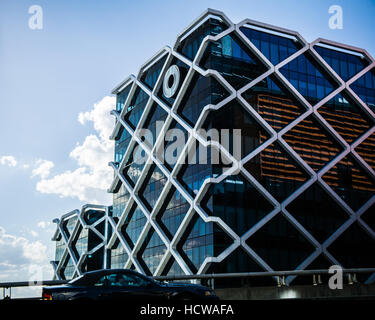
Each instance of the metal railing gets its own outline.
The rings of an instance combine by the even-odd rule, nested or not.
[[[155,280],[162,281],[193,280],[210,280],[210,286],[214,289],[214,279],[237,278],[252,278],[271,277],[277,279],[277,286],[286,286],[285,277],[290,276],[313,276],[312,285],[321,284],[320,276],[324,274],[333,274],[327,269],[318,269],[316,270],[299,270],[287,271],[255,272],[229,273],[208,274],[190,275],[168,276],[157,276],[151,277]],[[0,288],[3,288],[3,298],[11,299],[11,288],[26,287],[45,286],[60,285],[68,283],[68,280],[45,280],[43,281],[33,281],[11,282],[6,282],[0,283]],[[342,273],[348,275],[348,285],[357,282],[357,274],[375,274],[375,268],[352,268],[350,269],[342,269]],[[5,296],[5,290],[10,288],[9,296]]]

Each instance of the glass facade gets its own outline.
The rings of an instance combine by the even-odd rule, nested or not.
[[[130,212],[126,218],[124,225],[122,227],[122,232],[127,240],[131,248],[133,248],[137,241],[146,223],[147,218],[146,217],[142,211],[138,208],[136,204],[134,204]]]
[[[351,88],[372,111],[375,112],[375,72],[374,68],[361,77],[350,86]]]
[[[277,65],[279,63],[283,61],[296,52],[301,49],[301,45],[297,42],[295,38],[285,37],[280,36],[275,34],[268,33],[257,30],[244,27],[239,28],[244,34],[262,53],[273,65]]]
[[[328,72],[328,64],[345,83],[370,65],[364,54],[316,44],[313,49],[321,56],[322,62],[310,48],[295,56],[278,70],[282,76],[275,72],[263,76],[269,69],[268,62],[276,66],[302,49],[301,41],[290,35],[247,25],[240,26],[240,32],[230,32],[202,44],[206,36],[218,36],[230,26],[224,19],[209,17],[190,29],[173,48],[171,56],[167,51],[139,73],[123,119],[131,129],[136,130],[142,115],[144,120],[140,127],[151,131],[152,139],[145,137],[142,143],[132,141],[132,137],[122,125],[115,140],[115,162],[123,179],[134,192],[135,202],[120,180],[118,187],[113,190],[113,218],[116,224],[122,218],[119,228],[124,240],[144,272],[148,274],[169,275],[184,274],[186,266],[192,272],[249,272],[264,271],[266,266],[274,270],[324,269],[338,262],[345,267],[370,266],[374,259],[367,253],[374,244],[375,221],[373,217],[375,205],[369,205],[375,194],[375,134],[370,132],[374,128],[375,120],[369,109],[375,112],[375,68],[369,71],[348,86],[361,100],[351,94],[347,86],[334,95],[341,82]],[[176,142],[175,129],[181,130],[186,143],[193,129],[227,130],[223,136],[208,138],[214,143],[220,143],[236,160],[241,162],[240,170],[231,176],[221,176],[232,163],[212,163],[212,149],[203,147],[195,140],[184,163],[175,168],[175,163],[165,156],[165,151]],[[118,238],[109,251],[109,268],[134,267]],[[173,65],[178,67],[180,78],[175,95],[164,97],[163,80],[166,70]],[[143,142],[162,163],[146,166],[137,160],[146,157]],[[169,131],[162,147],[153,148],[162,126],[167,121]],[[121,112],[132,85],[117,93],[117,110]],[[315,251],[332,239],[327,249],[334,261],[323,253],[309,261]],[[353,212],[359,212],[362,218],[344,229]],[[220,109],[216,106],[230,95],[231,90],[236,93]],[[198,122],[206,105],[213,106],[202,121]],[[271,280],[250,280],[249,284],[271,284]],[[234,141],[239,138],[241,154],[235,154]],[[140,82],[155,93],[150,97],[140,86]],[[230,246],[234,243],[233,232],[241,239],[239,246]],[[207,163],[199,163],[199,156],[207,152]],[[207,263],[207,257],[220,257],[218,262]],[[208,178],[221,180],[212,181],[202,190],[204,183]],[[130,200],[131,207],[124,218],[124,209]],[[197,67],[192,70],[186,59],[193,61]],[[179,159],[181,150],[176,149],[173,158]],[[350,255],[343,249],[348,246],[353,250]],[[231,285],[242,285],[243,281],[234,281]],[[263,54],[258,55],[249,41]],[[224,281],[217,281],[218,285],[229,285]],[[147,221],[151,212],[153,225]],[[216,222],[204,222],[214,217]],[[127,150],[131,156],[124,159]],[[175,240],[173,248],[167,246]],[[330,99],[319,103],[329,95]],[[235,133],[239,128],[241,135]]]
[[[284,128],[306,111],[306,109],[280,81],[274,76],[270,76],[255,85],[244,93],[243,96],[247,102],[251,105],[274,130],[278,132]]]
[[[314,105],[321,100],[334,91],[339,86],[334,81],[313,58],[311,54],[302,54],[280,69],[280,71],[299,93],[312,105]]]
[[[56,249],[55,260],[52,262],[55,268],[55,277],[58,279],[68,280],[82,273],[103,268],[104,258],[105,221],[111,208],[99,207],[91,205],[87,205],[82,208],[81,212],[82,216],[82,221],[79,217],[80,213],[72,212],[62,217],[61,221],[53,221],[58,223],[58,228],[53,239],[56,244]],[[67,248],[69,242],[70,250]]]
[[[207,48],[202,58],[200,65],[205,69],[212,69],[216,70],[237,90],[249,83],[268,70],[265,65],[265,64],[258,59],[243,43],[236,35],[231,34],[222,38],[221,40],[210,43]]]

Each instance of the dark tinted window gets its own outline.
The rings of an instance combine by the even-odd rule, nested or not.
[[[122,286],[132,286],[136,287],[145,286],[151,282],[145,279],[132,274],[118,273],[114,273],[112,274],[106,275],[101,277],[94,285],[99,287],[102,286],[109,286],[113,287]]]

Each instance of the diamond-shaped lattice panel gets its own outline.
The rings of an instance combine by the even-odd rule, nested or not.
[[[147,219],[141,209],[135,204],[134,204],[126,218],[124,223],[121,228],[121,231],[128,243],[129,243],[130,247],[134,247],[138,239],[139,235],[143,229],[146,223]]]
[[[178,245],[179,252],[185,259],[187,263],[191,265],[192,269],[198,270],[207,257],[216,257],[226,249],[232,242],[232,241],[216,223],[210,222],[205,222],[199,215],[195,213],[190,223],[184,232],[184,234]]]
[[[151,229],[148,233],[144,242],[142,248],[138,254],[138,259],[143,265],[144,269],[149,271],[149,274],[154,274],[162,259],[166,251],[166,247],[159,236],[155,230]]]
[[[345,221],[349,219],[349,215],[341,208],[339,204],[332,199],[322,187],[315,183],[295,199],[292,203],[287,206],[287,210],[308,230],[318,241],[323,242],[329,238]]]
[[[168,193],[164,202],[158,214],[156,219],[159,225],[171,240],[175,234],[190,207],[188,203],[178,190],[173,186]]]
[[[358,55],[349,54],[349,53],[335,51],[335,50],[319,46],[315,46],[314,48],[319,54],[333,69],[345,82],[364,69],[369,63],[362,57]]]
[[[295,227],[280,214],[279,214],[270,221],[259,230],[246,241],[249,246],[275,270],[293,270],[307,258],[315,249]]]
[[[375,245],[375,240],[367,234],[367,232],[357,223],[350,226],[337,240],[326,249],[346,268],[359,268],[372,267],[375,263],[375,256],[365,249],[370,248]]]
[[[298,51],[302,46],[295,37],[292,38],[260,31],[246,27],[240,27],[241,30],[245,35],[263,54],[272,64],[276,65]]]
[[[318,109],[319,114],[323,116],[323,117],[347,143],[351,144],[370,129],[373,124],[369,118],[364,112],[359,105],[344,92],[342,92],[334,97],[329,101]]]
[[[240,149],[237,153],[234,149],[233,144],[225,145],[223,141],[219,140],[221,143],[230,153],[238,158],[237,154],[240,150],[240,158],[243,158],[262,144],[269,138],[269,134],[267,132],[241,104],[240,104],[235,100],[216,111],[211,111],[202,127],[207,131],[213,128],[218,130],[229,129],[229,141],[233,141],[234,139],[233,129],[241,129],[241,134]]]
[[[273,205],[249,182],[241,175],[237,175],[235,176],[230,176],[221,182],[210,186],[201,204],[204,209],[211,215],[220,217],[226,224],[240,236],[250,229],[273,209]]]
[[[286,87],[274,76],[270,76],[255,85],[244,93],[243,96],[248,103],[270,124],[275,131],[279,131],[288,125],[299,116],[306,111],[306,108],[301,105],[301,104]]]
[[[279,70],[303,97],[312,105],[314,105],[332,92],[338,87],[337,83],[323,69],[312,55],[308,53],[300,55]]]
[[[179,106],[178,112],[184,120],[194,127],[203,109],[206,105],[213,104],[217,104],[224,99],[229,96],[228,91],[224,89],[222,85],[213,77],[207,77],[203,76],[196,72],[193,77],[189,85]]]
[[[280,202],[284,200],[305,182],[307,181],[308,175],[301,167],[284,149],[278,142],[270,145],[244,165],[244,168],[256,179]]]
[[[237,90],[249,83],[267,71],[265,63],[258,59],[244,43],[239,37],[234,34],[230,34],[217,41],[210,43],[207,48],[200,64],[203,68],[216,70],[223,75],[224,78]]]
[[[166,183],[167,179],[157,165],[153,164],[149,170],[142,187],[141,188],[138,193],[150,212],[152,211]]]
[[[375,68],[373,68],[364,75],[357,80],[352,84],[351,83],[350,87],[370,109],[374,112],[375,112]]]
[[[318,171],[339,154],[342,149],[338,143],[334,139],[319,123],[313,116],[310,116],[305,119],[296,125],[283,136],[284,139],[307,164],[316,171]]]
[[[375,133],[371,135],[365,140],[355,148],[355,150],[366,162],[375,172],[375,151],[374,153],[375,147]]]
[[[323,176],[323,180],[339,195],[341,199],[345,201],[352,209],[356,211],[372,197],[375,195],[375,185],[373,179],[359,166],[350,154],[339,162]]]

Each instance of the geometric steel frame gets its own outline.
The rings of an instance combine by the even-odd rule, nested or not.
[[[145,273],[137,259],[137,254],[151,227],[157,232],[167,249],[154,274],[160,276],[172,255],[185,274],[191,275],[193,272],[177,250],[177,245],[195,212],[206,222],[216,222],[234,242],[216,257],[206,257],[197,274],[204,274],[212,262],[221,262],[237,248],[241,246],[265,271],[274,271],[245,241],[277,214],[281,214],[315,247],[315,251],[295,269],[302,270],[307,268],[322,252],[332,264],[341,264],[328,252],[327,247],[334,241],[351,225],[356,221],[375,240],[375,232],[360,217],[375,201],[375,194],[358,211],[353,211],[327,184],[321,177],[351,152],[357,163],[375,180],[375,171],[356,153],[355,148],[375,131],[375,115],[365,103],[355,94],[350,85],[375,66],[375,61],[365,50],[319,38],[310,44],[297,32],[246,19],[237,24],[233,24],[224,13],[212,9],[208,9],[178,36],[173,49],[167,46],[161,50],[141,67],[137,76],[131,75],[112,91],[113,95],[118,93],[128,86],[132,86],[121,112],[111,111],[117,120],[111,138],[115,140],[122,125],[132,137],[120,164],[112,162],[108,164],[114,169],[115,177],[107,192],[113,192],[122,183],[131,196],[117,223],[109,215],[108,222],[112,227],[113,233],[106,245],[106,249],[111,249],[118,238],[129,257],[124,268],[128,268],[133,264],[138,272]],[[237,235],[221,218],[209,215],[200,207],[200,202],[211,184],[221,183],[226,177],[240,172],[275,208],[242,236]],[[229,102],[236,99],[267,132],[270,138],[260,146],[242,159],[236,159],[217,142],[208,141],[199,134],[199,130],[210,111],[217,110]],[[280,142],[289,154],[310,176],[308,180],[285,200],[279,203],[242,165],[276,141]],[[216,41],[229,34],[234,32],[247,48],[267,67],[268,71],[236,91],[219,72],[211,69],[205,70],[198,65],[208,43]],[[322,244],[318,241],[285,209],[289,204],[314,183],[317,182],[348,215],[348,220]],[[254,109],[242,96],[244,92],[271,74],[279,79],[307,110],[277,133]],[[312,113],[323,127],[327,129],[344,150],[322,168],[319,172],[315,172],[283,139],[283,135]],[[233,165],[219,177],[206,179],[194,199],[175,178],[184,160],[184,153],[195,139],[205,146],[211,146],[220,150],[232,161]],[[316,61],[337,83],[337,88],[317,104],[311,105],[289,82],[280,72],[280,68],[305,52],[309,53]],[[318,112],[318,109],[344,89],[373,122],[371,129],[350,145],[344,140]],[[195,72],[205,77],[212,76],[231,94],[215,106],[210,104],[204,107],[193,129],[177,112],[180,102]],[[302,46],[299,50],[277,65],[273,65],[247,38],[240,29],[243,26],[263,28],[281,34],[294,37]],[[345,83],[313,48],[320,44],[324,44],[358,53],[364,56],[369,65]],[[172,185],[176,188],[191,206],[171,242],[156,222],[156,217]],[[171,173],[155,156],[154,152],[161,143],[161,138],[173,119],[188,132],[189,137],[184,149]],[[180,42],[210,17],[220,20],[228,27],[216,36],[205,36],[192,62],[177,51]],[[184,80],[172,106],[168,107],[157,95],[162,83],[167,67],[173,58],[180,60],[188,66],[189,70]],[[138,194],[139,189],[143,183],[148,171],[154,162],[168,179],[151,213],[145,206]],[[160,135],[152,148],[143,142],[138,134],[154,101],[168,113]],[[135,202],[148,220],[132,249],[121,234],[121,228]],[[148,159],[134,188],[127,181],[121,173],[122,169],[125,165],[136,142],[147,153]],[[123,119],[126,110],[137,87],[140,87],[149,97],[136,129],[132,129]],[[141,74],[166,55],[167,58],[152,91],[140,81]],[[290,283],[296,276],[291,276],[286,279],[286,284]],[[374,281],[374,275],[367,281]]]
[[[72,262],[75,270],[72,277],[74,278],[83,274],[81,270],[82,264],[84,263],[87,256],[95,253],[105,245],[106,241],[106,232],[104,236],[95,228],[104,221],[105,225],[105,233],[107,229],[107,224],[106,224],[109,208],[105,206],[99,205],[85,204],[87,205],[82,206],[81,210],[76,209],[62,216],[61,219],[54,219],[53,222],[57,224],[57,228],[53,237],[52,236],[52,241],[56,241],[59,235],[61,234],[65,247],[61,258],[59,262],[51,261],[54,271],[54,279],[61,280],[60,272],[65,262],[69,258]],[[79,230],[81,227],[95,233],[102,241],[94,248],[81,254],[78,260],[72,248],[75,237]],[[90,225],[86,223],[84,218],[85,214],[88,210],[103,211],[105,215]],[[64,227],[63,228],[64,223],[73,217],[77,217],[77,220],[73,228],[71,235],[68,235]],[[104,253],[104,261],[106,261],[106,253]]]

